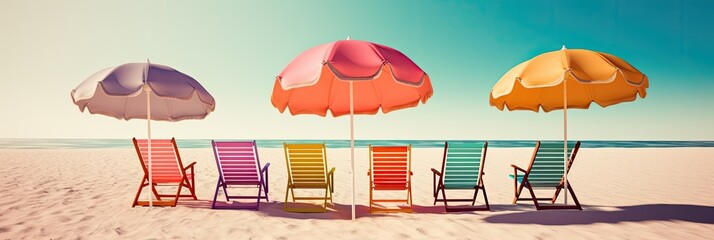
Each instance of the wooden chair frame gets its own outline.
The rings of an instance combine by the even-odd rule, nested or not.
[[[284,143],[284,149],[288,176],[287,183],[284,206],[284,211],[289,212],[312,213],[323,213],[327,211],[327,201],[333,202],[332,195],[334,191],[334,173],[336,168],[334,166],[328,173],[327,157],[325,144],[292,144]],[[321,156],[322,160],[322,165],[321,173],[313,176],[318,176],[325,179],[325,182],[302,183],[298,182],[295,178],[303,179],[308,178],[311,174],[308,174],[303,170],[297,173],[292,172],[298,170],[297,166],[306,167],[316,167],[321,165],[314,162],[316,156]],[[324,197],[303,197],[295,195],[295,189],[324,189],[325,193]],[[309,207],[293,207],[289,206],[290,202],[295,203],[306,200],[324,200],[323,204],[319,208]],[[312,162],[300,162],[304,160],[299,157],[301,154],[308,158],[312,158]],[[294,170],[291,163],[295,162],[296,167]]]
[[[559,183],[555,187],[554,195],[550,198],[537,198],[534,192],[534,188],[541,188],[532,186],[528,179],[530,175],[533,165],[537,158],[536,157],[541,146],[541,142],[537,141],[529,166],[527,170],[519,167],[513,164],[510,165],[513,169],[514,189],[514,195],[513,204],[515,204],[519,201],[532,201],[534,204],[537,210],[560,209],[575,209],[582,210],[581,204],[579,202],[570,182],[568,180],[568,189],[574,201],[575,205],[543,205],[537,201],[549,200],[551,204],[555,203],[561,190],[564,188],[565,176],[562,177]],[[568,162],[568,166],[566,174],[570,171],[571,167],[578,152],[581,142],[577,141],[572,150]],[[521,194],[524,188],[528,189],[530,193],[530,197],[520,197]],[[519,172],[523,174],[522,180],[519,185],[518,176]],[[546,189],[551,187],[542,187]]]
[[[487,196],[484,184],[483,175],[485,174],[484,169],[488,144],[489,143],[484,141],[479,163],[478,181],[476,185],[474,185],[473,189],[457,188],[447,188],[444,183],[445,176],[445,168],[448,160],[447,155],[449,148],[449,142],[445,142],[444,152],[441,171],[431,168],[433,175],[433,187],[434,205],[436,205],[437,201],[443,201],[446,212],[471,211],[490,211],[490,207]],[[448,199],[446,196],[446,190],[474,190],[473,198],[469,199]],[[485,206],[474,206],[480,189],[483,191]],[[471,206],[449,206],[449,202],[471,202]],[[439,198],[439,193],[441,193],[441,198]],[[436,180],[438,175],[438,181]]]
[[[370,213],[380,213],[401,212],[405,212],[409,213],[413,212],[412,195],[412,184],[411,177],[413,173],[411,170],[411,144],[404,146],[375,146],[369,145],[369,152],[370,168],[367,174],[370,178]],[[400,148],[405,148],[406,160],[406,168],[405,177],[406,181],[404,186],[401,185],[392,187],[385,187],[377,186],[380,184],[375,184],[375,176],[379,176],[381,174],[374,171],[374,162],[375,148],[380,149],[390,149],[385,153],[390,154],[399,151],[393,151]],[[374,198],[374,192],[377,191],[400,191],[398,190],[406,191],[406,197],[397,199],[380,199]],[[378,208],[374,206],[377,203],[405,203],[409,206],[406,208],[391,209],[385,208]]]
[[[168,206],[175,207],[180,197],[189,197],[197,201],[195,190],[194,166],[196,162],[193,162],[184,168],[174,137],[170,141],[175,155],[178,166],[178,171],[180,168],[181,180],[179,181],[167,183],[163,182],[162,183],[152,182],[151,191],[156,199],[158,201],[153,201],[153,206]],[[139,158],[144,174],[138,190],[133,201],[132,207],[139,206],[149,206],[149,201],[140,201],[138,200],[142,192],[143,188],[149,186],[148,177],[149,173],[147,164],[145,164],[139,143],[137,139],[133,138],[132,140]],[[176,185],[178,191],[174,194],[160,194],[156,187],[165,185],[167,186]],[[191,193],[187,195],[181,195],[182,188],[187,188]],[[152,145],[155,142],[165,141],[166,140],[152,139]],[[161,197],[169,197],[174,199],[172,200],[162,200]],[[186,173],[190,170],[190,174]]]
[[[212,204],[212,209],[248,209],[259,210],[261,198],[269,202],[268,193],[269,195],[268,180],[269,180],[268,169],[271,163],[266,163],[261,169],[256,141],[218,141],[212,140],[212,146],[219,174],[217,183]],[[231,171],[243,171],[247,170],[234,167],[228,168],[224,167],[221,160],[225,156],[221,156],[221,149],[232,149],[230,157],[234,157],[245,154],[251,154],[255,165],[249,168],[255,167],[255,173],[258,178],[257,184],[253,181],[227,181],[225,174],[226,170]],[[224,206],[216,205],[217,196],[220,189],[222,189],[227,202],[233,199],[256,199],[255,206]],[[227,190],[229,186],[242,187],[253,187],[257,188],[257,196],[249,196],[229,195]],[[235,178],[243,176],[236,176],[236,174],[232,174]],[[252,150],[246,151],[247,147]],[[227,145],[225,146],[218,146],[220,145]]]

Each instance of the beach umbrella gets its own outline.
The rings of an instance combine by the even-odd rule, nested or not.
[[[425,103],[432,96],[433,92],[428,75],[410,59],[398,50],[380,44],[358,40],[353,40],[349,39],[320,45],[307,50],[292,60],[276,78],[271,99],[272,104],[282,113],[287,107],[292,115],[311,114],[326,116],[328,110],[336,117],[346,115],[350,115],[350,134],[352,181],[352,219],[355,220],[354,163],[354,114],[376,114],[380,110],[385,113],[400,109],[417,106],[420,102]]]
[[[168,121],[172,122],[188,119],[202,119],[215,109],[215,100],[201,84],[191,77],[170,67],[162,65],[149,63],[147,59],[147,63],[129,63],[99,71],[88,78],[71,91],[72,100],[83,113],[86,109],[92,114],[100,114],[124,120],[137,119],[147,119],[147,126],[148,148],[151,149],[151,120]],[[151,156],[151,151],[148,151],[149,171],[149,184],[152,185]],[[152,196],[148,203],[153,206]]]
[[[564,125],[564,186],[567,190],[567,112],[568,108],[587,109],[593,101],[602,107],[606,107],[617,103],[634,101],[638,95],[643,99],[646,95],[646,90],[649,85],[647,77],[627,62],[611,54],[582,49],[566,49],[564,45],[561,50],[543,53],[510,69],[494,86],[490,95],[489,104],[501,110],[529,110],[537,112],[541,109],[546,112],[563,109]],[[565,204],[567,204],[567,191],[565,191]]]

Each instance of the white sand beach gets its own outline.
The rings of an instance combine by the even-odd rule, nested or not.
[[[217,172],[211,149],[179,149],[185,163],[196,161],[197,201],[189,200],[181,201],[177,207],[130,207],[142,175],[134,149],[38,150],[0,149],[0,239],[326,239],[330,238],[351,239],[677,239],[711,239],[714,235],[714,155],[714,148],[613,148],[581,149],[569,177],[584,210],[537,211],[531,203],[511,204],[514,183],[506,176],[513,171],[509,165],[513,163],[524,167],[532,153],[532,148],[491,148],[488,152],[484,178],[492,212],[445,213],[442,204],[433,205],[431,168],[440,168],[443,148],[413,149],[414,213],[403,213],[370,215],[367,208],[368,200],[367,149],[361,148],[356,151],[357,220],[350,221],[350,190],[349,149],[328,149],[328,165],[337,167],[334,200],[328,213],[287,213],[282,210],[286,184],[286,168],[282,149],[259,148],[262,163],[270,162],[270,203],[262,204],[260,211],[242,210],[211,210],[210,205],[216,184]]]

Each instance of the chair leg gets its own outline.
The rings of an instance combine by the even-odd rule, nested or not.
[[[193,178],[190,182],[187,178],[184,178],[186,182],[185,185],[186,189],[187,187],[189,191],[193,200],[197,200],[197,197],[195,193],[195,189],[194,185],[190,185],[193,180]]]
[[[265,194],[265,201],[268,202],[269,202],[268,189],[267,182],[263,182],[261,184],[264,190]],[[267,181],[267,179],[265,180]]]
[[[525,184],[525,180],[523,183],[522,181],[520,185],[518,185],[515,183],[514,182],[514,186],[518,186],[515,189],[515,195],[513,200],[513,204],[516,204],[521,194],[526,183]],[[514,181],[516,181],[515,179]]]
[[[413,206],[413,202],[412,191],[411,184],[410,182],[408,189],[408,204],[410,208],[410,211],[412,211]]]
[[[323,206],[323,212],[327,212],[327,205],[328,195],[330,191],[329,186],[325,188],[325,196]],[[332,201],[331,199],[330,201]]]
[[[433,205],[437,205],[436,204],[439,199],[438,197],[440,192],[441,190],[442,192],[443,185],[439,184],[438,187],[437,185],[435,190],[434,188],[434,200]]]
[[[490,211],[490,207],[487,196],[487,192],[485,188],[485,186],[481,186],[481,188],[483,191],[484,199],[486,207],[487,210]]]
[[[410,187],[406,190],[409,191],[409,195],[407,197],[409,200],[409,205],[410,209],[412,206],[412,186],[410,182],[409,186]]]
[[[269,196],[268,179],[269,175],[267,170],[265,173],[265,181],[261,182],[264,189],[265,194],[265,198],[266,202],[269,202]]]
[[[217,199],[217,195],[220,187],[221,179],[219,178],[217,182],[217,184],[215,190],[214,196],[211,208],[215,208],[216,201]]]
[[[159,186],[155,183],[153,183],[153,186],[152,184],[151,189],[153,193],[154,194],[156,199],[159,201],[161,201],[161,198],[156,188],[156,186]]]
[[[138,205],[138,199],[140,195],[142,190],[143,190],[145,183],[147,179],[146,176],[144,176],[141,182],[137,192],[136,194],[133,202],[132,207],[136,207],[134,206]]]
[[[479,186],[476,186],[475,188],[472,204],[472,206],[475,206],[475,202],[477,198],[479,190]]]
[[[560,192],[563,187],[562,185],[555,187],[555,192],[551,200],[551,204],[554,204],[556,201]]]
[[[373,211],[373,189],[370,185],[369,194],[369,205],[370,215]],[[371,181],[370,184],[371,186]]]
[[[444,204],[445,209],[448,208],[448,203],[445,191],[445,187],[443,185],[441,186],[442,200]]]
[[[230,200],[229,196],[227,192],[227,185],[225,182],[222,184],[221,185],[224,192],[225,197],[227,202],[230,202]]]
[[[436,180],[436,175],[437,174],[433,173],[433,191],[432,191],[434,198],[435,196],[434,206],[436,202],[437,193],[438,195],[438,190]]]
[[[195,177],[194,168],[192,165],[191,170],[191,190],[193,197],[194,195],[194,200],[197,200],[195,192]]]
[[[258,188],[258,193],[256,201],[256,210],[259,210],[260,203],[262,191],[263,190],[261,185],[259,183]]]
[[[180,183],[180,185],[179,184],[177,192],[175,198],[175,199],[173,203],[173,206],[171,207],[175,207],[178,201],[182,187]]]
[[[570,183],[568,185],[568,189],[571,194],[572,198],[576,205],[579,210],[582,210],[582,208]]]
[[[527,181],[526,181],[522,183],[522,185],[527,184],[526,186],[528,189],[530,193],[532,199],[537,210],[541,210],[541,208],[536,197],[533,189]]]
[[[285,199],[284,204],[284,211],[288,211],[288,206],[289,194],[293,191],[291,191],[292,189],[290,185],[290,183],[289,181],[286,187]],[[294,199],[294,196],[293,197]]]

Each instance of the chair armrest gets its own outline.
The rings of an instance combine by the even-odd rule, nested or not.
[[[437,170],[433,168],[431,168],[431,170],[435,175],[442,176],[442,173]]]
[[[264,172],[266,172],[268,169],[270,165],[270,163],[266,163],[263,167],[261,171],[261,173]]]
[[[511,167],[517,170],[519,170],[525,173],[526,173],[526,170],[523,169],[513,164],[511,164]]]
[[[334,173],[336,169],[334,166],[328,173],[329,182],[328,184],[330,192],[333,193],[334,191]]]
[[[371,170],[372,169],[368,170],[367,175],[370,176],[371,174]]]
[[[188,165],[184,167],[184,170],[186,170],[190,168],[193,168],[196,163],[197,162],[193,162]]]

